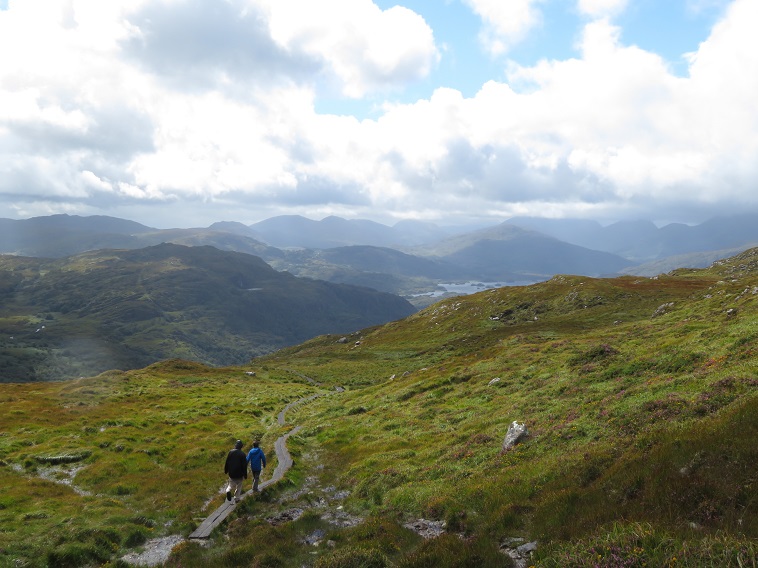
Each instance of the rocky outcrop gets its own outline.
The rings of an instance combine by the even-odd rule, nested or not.
[[[537,547],[537,542],[525,542],[525,539],[518,537],[512,537],[504,540],[500,545],[500,551],[504,554],[510,557],[513,561],[514,568],[525,568],[529,565],[529,561],[531,554]]]
[[[529,433],[525,424],[520,424],[516,421],[513,421],[509,427],[503,442],[503,451],[508,451],[528,437]]]

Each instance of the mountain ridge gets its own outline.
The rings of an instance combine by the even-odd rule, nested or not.
[[[44,379],[96,374],[106,370],[135,368],[163,359],[177,357],[218,365],[238,364],[260,354],[325,333],[343,333],[406,316],[415,309],[400,297],[365,288],[300,278],[273,269],[260,258],[242,253],[222,251],[210,246],[188,247],[170,243],[140,249],[95,251],[57,260],[0,256],[0,312],[2,380]]]
[[[259,256],[278,270],[285,270],[299,276],[365,286],[405,297],[419,308],[429,304],[446,283],[479,282],[536,282],[560,273],[579,273],[593,276],[623,274],[651,275],[651,271],[665,272],[686,263],[699,268],[718,258],[743,250],[758,242],[758,218],[749,214],[715,219],[697,226],[671,224],[658,228],[649,221],[622,221],[604,227],[593,220],[513,218],[492,227],[461,232],[418,221],[401,221],[390,227],[368,220],[348,220],[333,216],[317,221],[294,215],[275,217],[250,226],[235,222],[217,222],[206,228],[176,229],[156,229],[109,217],[52,216],[27,220],[0,220],[0,252],[30,256],[57,257],[106,248],[138,248],[169,242],[193,246],[204,245]],[[267,242],[272,237],[285,248],[280,248]],[[115,232],[97,232],[112,226]]]

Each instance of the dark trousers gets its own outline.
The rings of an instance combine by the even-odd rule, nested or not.
[[[253,480],[253,492],[257,492],[259,491],[258,486],[260,478],[261,470],[252,470]]]

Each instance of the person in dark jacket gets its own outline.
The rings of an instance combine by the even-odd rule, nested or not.
[[[263,451],[259,446],[259,441],[253,441],[253,447],[249,452],[246,459],[250,466],[253,476],[253,492],[259,492],[258,486],[262,467],[266,467],[266,458]]]
[[[229,482],[227,486],[226,497],[228,501],[232,501],[232,495],[234,492],[234,499],[237,504],[241,499],[243,482],[247,477],[247,466],[246,455],[242,450],[243,444],[241,440],[237,440],[233,449],[228,453],[224,469],[224,471],[229,477]]]

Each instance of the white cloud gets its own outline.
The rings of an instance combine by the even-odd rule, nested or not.
[[[393,187],[392,194],[414,209],[434,205],[454,211],[479,203],[484,210],[541,213],[545,203],[562,203],[570,210],[633,208],[647,203],[651,211],[666,204],[708,204],[720,201],[758,205],[758,197],[753,190],[758,179],[758,165],[750,156],[758,155],[758,111],[752,101],[758,92],[758,76],[745,70],[758,68],[758,51],[751,25],[758,20],[758,6],[746,0],[737,2],[693,58],[690,77],[676,77],[662,58],[643,49],[621,45],[619,29],[602,19],[586,25],[581,44],[581,58],[540,63],[533,67],[514,67],[509,78],[518,91],[503,83],[488,82],[475,97],[466,100],[457,92],[441,88],[429,101],[391,107],[371,128],[371,139],[383,141],[381,148],[363,147],[375,161],[378,151],[392,158],[388,169],[377,171],[372,184]],[[356,138],[365,141],[367,137],[358,132]],[[370,185],[371,180],[356,180]]]
[[[690,57],[689,76],[675,76],[661,57],[621,42],[620,30],[602,16],[623,8],[623,2],[582,3],[586,14],[599,17],[584,25],[578,57],[522,67],[512,64],[507,82],[489,81],[470,99],[453,89],[439,87],[429,99],[409,104],[385,104],[376,120],[318,114],[314,107],[325,75],[354,97],[422,78],[438,58],[431,30],[421,18],[403,7],[382,11],[367,0],[293,3],[289,0],[235,0],[218,4],[203,26],[201,3],[176,0],[85,2],[77,0],[16,0],[0,13],[0,52],[19,54],[0,62],[0,195],[11,210],[44,214],[57,202],[59,211],[85,212],[98,207],[184,202],[198,216],[217,206],[234,215],[248,208],[258,215],[282,212],[430,218],[551,213],[600,214],[632,208],[701,204],[709,212],[718,201],[758,206],[758,110],[754,102],[758,93],[757,3],[753,0],[735,0],[711,34]],[[468,0],[503,43],[502,50],[539,24],[538,2],[489,2]],[[198,61],[188,54],[194,39],[211,42]]]
[[[348,96],[358,98],[373,90],[399,86],[427,76],[440,57],[435,45],[432,30],[418,14],[398,5],[382,12],[371,0],[328,0],[317,2],[306,0],[261,0],[269,14],[269,26],[272,38],[281,46],[292,51],[301,51],[323,62],[341,80],[343,93]]]
[[[622,12],[628,4],[628,0],[578,0],[578,8],[581,13],[594,18],[612,17]]]
[[[493,55],[499,55],[505,53],[514,45],[522,41],[532,29],[541,23],[541,14],[536,6],[545,0],[464,0],[481,18],[485,25],[480,38],[486,49]]]
[[[694,14],[699,14],[709,10],[725,8],[730,2],[730,0],[686,0],[686,6],[688,11]]]

